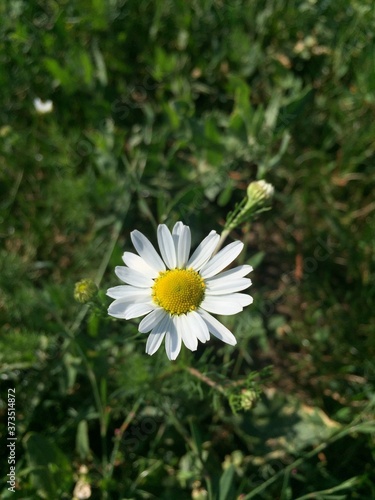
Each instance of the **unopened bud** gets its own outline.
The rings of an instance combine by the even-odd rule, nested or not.
[[[253,390],[246,389],[241,392],[241,408],[245,410],[249,410],[253,407],[256,402],[258,398],[258,396],[257,392]]]
[[[92,493],[91,491],[91,487],[89,483],[82,479],[78,479],[73,492],[73,500],[86,500],[90,498]]]
[[[227,220],[225,228],[228,232],[244,222],[248,222],[253,220],[254,216],[262,212],[270,209],[270,202],[274,194],[274,189],[273,185],[263,180],[258,181],[254,181],[249,184],[247,190],[247,195],[237,207],[236,207],[234,212],[230,214]]]
[[[274,194],[274,189],[273,185],[263,180],[255,181],[250,183],[247,189],[248,202],[258,202],[263,201],[265,202],[271,200]]]
[[[96,284],[92,280],[88,279],[84,279],[76,283],[74,291],[74,296],[75,300],[79,302],[84,304],[95,298],[98,292],[98,288]]]
[[[206,500],[208,497],[208,493],[206,489],[200,487],[196,488],[193,487],[192,494],[192,499],[195,500]]]

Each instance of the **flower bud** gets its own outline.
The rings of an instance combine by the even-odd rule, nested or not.
[[[251,222],[256,215],[262,212],[270,209],[270,202],[274,194],[274,189],[273,185],[263,180],[258,181],[254,181],[249,184],[247,190],[247,195],[229,216],[227,220],[225,228],[228,232],[244,222]]]
[[[258,396],[257,392],[253,390],[246,389],[241,392],[241,408],[244,410],[250,410],[255,404],[258,398]]]
[[[273,185],[263,180],[255,181],[250,183],[247,189],[248,202],[266,202],[272,199],[274,193],[274,189]]]
[[[90,279],[83,279],[75,284],[74,293],[74,297],[76,301],[84,304],[95,298],[98,292],[98,288],[96,284]]]

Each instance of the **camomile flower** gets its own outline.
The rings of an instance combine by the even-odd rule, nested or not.
[[[210,333],[222,341],[235,346],[236,340],[233,334],[211,314],[230,315],[241,312],[244,307],[252,303],[252,296],[239,292],[251,286],[251,280],[244,277],[253,270],[250,265],[244,265],[222,272],[240,253],[244,244],[239,241],[232,242],[213,256],[220,237],[214,230],[204,239],[190,257],[191,237],[190,228],[181,222],[177,222],[171,233],[165,224],[158,225],[157,236],[161,257],[147,238],[140,232],[136,230],[131,233],[131,240],[138,254],[125,251],[123,258],[125,265],[116,267],[115,274],[126,284],[108,289],[107,295],[114,299],[108,310],[109,315],[126,320],[144,316],[139,325],[139,332],[149,333],[146,345],[146,353],[152,355],[158,350],[164,339],[167,356],[171,360],[175,360],[180,352],[182,341],[189,350],[196,351],[199,341],[205,344],[210,338]]]
[[[43,101],[38,97],[33,100],[34,107],[38,114],[44,114],[52,112],[53,108],[53,102],[50,100]]]

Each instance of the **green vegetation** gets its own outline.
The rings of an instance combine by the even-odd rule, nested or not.
[[[91,499],[330,500],[375,498],[374,466],[375,348],[375,199],[375,12],[372,0],[230,0],[136,0],[6,0],[1,3],[0,149],[0,442],[7,439],[7,390],[16,388],[16,493],[9,491],[7,454],[0,460],[2,499],[72,499],[91,491]],[[238,315],[221,318],[239,341],[234,348],[213,339],[193,353],[184,348],[176,362],[168,361],[163,347],[151,357],[144,353],[146,336],[137,332],[138,320],[122,321],[107,317],[106,288],[120,284],[113,271],[125,249],[132,251],[129,232],[137,228],[155,242],[157,224],[181,221],[191,226],[194,248],[211,229],[222,232],[228,214],[245,197],[248,183],[262,178],[276,187],[272,209],[232,230],[228,238],[246,243],[237,263],[251,263],[254,303]],[[83,305],[74,300],[75,284],[84,278],[96,281],[100,292],[92,304]],[[53,101],[53,110],[40,114],[32,102],[37,98]]]

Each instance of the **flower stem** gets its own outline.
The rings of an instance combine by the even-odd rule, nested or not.
[[[221,393],[224,394],[226,393],[224,388],[219,384],[200,372],[196,369],[192,367],[186,367],[186,370],[192,375],[199,379],[206,384]]]
[[[106,470],[105,478],[108,482],[111,478],[114,470],[114,465],[118,451],[123,435],[136,415],[139,408],[144,397],[139,397],[133,406],[133,407],[124,420],[117,433],[114,440],[114,444],[108,466]]]
[[[214,255],[219,251],[226,239],[230,233],[230,230],[224,228],[223,232],[222,232],[217,246],[213,254]]]

